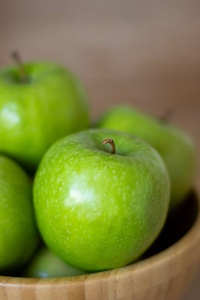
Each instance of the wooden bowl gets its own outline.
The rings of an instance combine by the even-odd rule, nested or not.
[[[44,279],[7,277],[0,276],[0,300],[105,300],[113,300],[117,299],[124,300],[131,300],[135,299],[140,300],[158,300],[164,299],[169,300],[178,299],[184,292],[194,275],[200,261],[200,201],[194,193],[191,193],[179,210],[169,217],[163,230],[159,237],[140,261],[118,269],[108,271],[73,277]]]

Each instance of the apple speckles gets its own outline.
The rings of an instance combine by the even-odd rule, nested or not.
[[[134,189],[131,194],[131,197],[133,197],[133,199],[136,195],[136,191]],[[127,190],[129,190],[128,188]]]
[[[54,165],[46,172],[46,176],[48,188],[48,195],[46,196],[43,191],[39,197],[49,201],[49,211],[51,215],[56,214],[49,229],[49,235],[51,235],[52,227],[55,227],[56,237],[51,240],[55,248],[59,238],[60,247],[63,254],[68,259],[69,255],[80,255],[80,258],[87,254],[87,264],[92,268],[94,264],[94,257],[92,253],[102,253],[102,261],[112,262],[117,261],[117,252],[119,257],[125,254],[125,245],[127,250],[133,251],[137,240],[141,235],[141,242],[139,247],[143,247],[144,241],[144,235],[151,223],[150,217],[146,224],[140,220],[146,218],[146,215],[152,215],[149,212],[149,201],[153,201],[153,207],[158,203],[158,195],[152,200],[153,186],[154,182],[146,183],[149,180],[146,169],[142,166],[143,162],[135,162],[135,158],[116,155],[105,154],[100,151],[82,147],[83,151],[77,154],[78,149],[75,143],[67,148],[64,144],[61,149],[63,152],[54,161]],[[105,253],[104,249],[109,249],[109,254]],[[121,161],[127,160],[125,166]],[[139,192],[142,186],[144,193]],[[156,188],[156,193],[160,193],[159,189]],[[59,200],[56,205],[55,197]],[[51,188],[51,182],[55,188]],[[69,252],[65,251],[68,246]],[[65,241],[64,246],[61,240]],[[53,161],[49,160],[49,164]],[[144,163],[148,164],[148,160]],[[57,178],[61,178],[60,182]]]
[[[59,176],[56,181],[57,184],[59,184],[61,180]]]

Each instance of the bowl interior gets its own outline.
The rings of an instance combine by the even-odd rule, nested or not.
[[[193,190],[179,208],[169,215],[163,228],[159,236],[149,249],[135,263],[130,264],[130,266],[145,261],[149,258],[154,256],[157,254],[162,252],[171,246],[175,244],[183,237],[188,234],[190,230],[193,226],[198,217],[200,219],[199,203],[197,195]],[[4,274],[5,276],[0,276],[0,283],[8,279],[10,284],[15,283],[15,280],[20,277],[20,272],[15,274]],[[99,278],[97,277],[102,273],[103,273],[107,276],[109,276],[117,271],[127,267],[117,269],[103,272],[98,272],[91,274],[95,277]],[[80,276],[68,277],[69,281],[77,280],[82,280],[89,275],[78,275]],[[33,278],[21,278],[21,280],[28,280],[28,283],[34,283],[35,279]],[[39,280],[50,280],[45,278]]]
[[[195,222],[198,216],[199,212],[198,199],[197,195],[195,191],[191,191],[191,192],[188,196],[178,208],[170,214],[168,216],[165,224],[160,234],[156,240],[152,245],[146,252],[142,258],[147,258],[152,256],[168,248],[177,242],[191,229]]]

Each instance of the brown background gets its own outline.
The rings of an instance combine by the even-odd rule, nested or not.
[[[174,109],[174,123],[191,133],[196,141],[198,150],[200,150],[200,136],[199,132],[200,122],[200,18],[200,0],[147,1],[140,0],[100,0],[73,0],[69,1],[59,0],[34,0],[0,0],[0,68],[11,62],[8,54],[14,49],[19,49],[25,60],[39,59],[59,62],[73,69],[82,79],[86,84],[91,101],[92,116],[94,120],[105,109],[116,103],[129,103],[154,115],[160,115],[168,109]],[[181,300],[200,300],[200,272],[191,288]],[[198,174],[197,184],[200,178]]]

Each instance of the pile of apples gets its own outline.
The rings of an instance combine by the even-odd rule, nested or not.
[[[21,63],[19,55],[15,53],[14,57],[18,65],[3,69],[0,73],[0,275],[7,275],[45,277],[70,276],[120,267],[137,260],[157,238],[165,222],[167,215],[181,205],[190,190],[194,180],[196,169],[196,151],[193,141],[189,135],[170,124],[166,120],[153,118],[131,107],[120,106],[111,108],[90,128],[89,104],[87,95],[82,84],[72,72],[61,66],[51,63],[29,63],[25,65]]]

